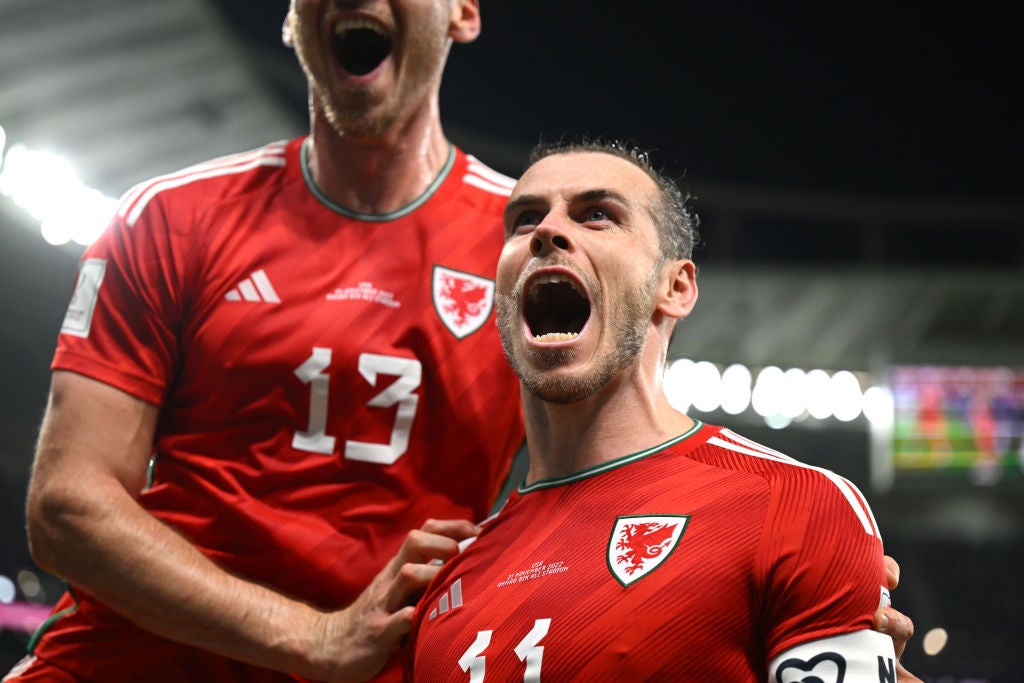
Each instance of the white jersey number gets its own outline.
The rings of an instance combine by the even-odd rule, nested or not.
[[[376,387],[379,375],[398,377],[395,381],[368,401],[367,407],[388,408],[398,405],[389,443],[385,444],[346,440],[344,456],[349,459],[386,465],[395,463],[408,449],[410,433],[420,397],[413,392],[420,386],[422,375],[422,363],[414,359],[364,353],[359,356],[358,371],[370,385]],[[336,439],[326,433],[330,377],[325,373],[331,362],[332,350],[315,346],[310,357],[294,371],[299,380],[310,386],[309,422],[307,430],[295,432],[291,446],[299,450],[325,454],[334,453]]]
[[[523,679],[524,683],[540,683],[544,647],[539,645],[540,641],[547,635],[552,619],[537,619],[532,628],[514,649],[515,655],[526,664]],[[486,657],[482,654],[490,643],[492,630],[479,631],[475,640],[459,660],[458,663],[462,670],[470,673],[470,683],[483,683],[486,669]]]

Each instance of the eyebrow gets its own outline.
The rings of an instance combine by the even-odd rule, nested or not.
[[[627,207],[631,206],[629,200],[622,194],[613,190],[603,188],[587,190],[572,197],[572,202],[589,202],[601,200],[612,200]],[[503,213],[503,219],[507,223],[517,211],[526,206],[547,205],[547,200],[541,195],[530,194],[520,196],[508,202]]]

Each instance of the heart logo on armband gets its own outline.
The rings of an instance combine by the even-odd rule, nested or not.
[[[775,679],[776,683],[844,683],[846,668],[846,661],[840,654],[833,652],[826,652],[818,655],[806,661],[794,658],[782,662],[777,669]]]

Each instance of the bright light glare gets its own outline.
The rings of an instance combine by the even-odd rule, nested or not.
[[[845,370],[836,372],[831,378],[830,383],[832,411],[836,419],[846,422],[854,420],[861,412],[863,400],[859,381],[853,373]]]
[[[671,363],[665,373],[664,390],[667,398],[671,406],[680,412],[686,413],[690,409],[692,402],[692,393],[688,384],[688,374],[694,363],[691,359],[678,359]]]
[[[887,388],[879,386],[871,386],[864,392],[863,401],[863,410],[865,417],[873,423],[884,426],[893,424],[895,412],[894,401],[891,391]]]
[[[732,415],[737,415],[745,411],[750,404],[752,376],[748,368],[741,364],[732,364],[723,371],[721,379],[722,389],[722,411]]]
[[[762,369],[758,376],[753,389],[751,404],[756,413],[764,417],[782,414],[780,408],[784,372],[776,366],[769,366]]]
[[[823,369],[806,370],[791,368],[785,371],[773,365],[761,369],[754,379],[750,369],[739,363],[730,365],[720,372],[717,364],[680,358],[669,364],[665,374],[664,389],[671,405],[682,413],[692,409],[702,412],[721,410],[731,415],[738,415],[751,408],[773,428],[780,429],[805,416],[821,420],[831,417],[841,421],[852,421],[863,413],[870,421],[884,426],[892,421],[893,399],[888,388],[875,386],[862,393],[860,379],[853,372],[842,370],[831,375]]]
[[[691,368],[688,374],[693,393],[692,398],[692,403],[695,409],[704,412],[710,412],[718,409],[722,402],[722,387],[721,376],[716,365],[707,361],[699,361]]]
[[[22,591],[27,597],[32,598],[37,597],[41,591],[41,584],[37,575],[32,571],[23,569],[17,573],[17,582]]]
[[[805,390],[806,378],[806,373],[798,368],[792,368],[784,372],[781,384],[780,409],[780,414],[792,420],[805,413],[807,403]]]
[[[925,653],[930,656],[934,656],[940,653],[946,645],[948,641],[948,632],[944,629],[939,627],[932,629],[925,634],[922,643]]]
[[[84,246],[93,242],[103,230],[116,209],[117,201],[84,184],[68,161],[52,153],[32,150],[19,143],[8,150],[0,177],[0,191],[40,222],[41,233],[50,244],[59,245],[72,240]]]
[[[832,415],[832,408],[830,400],[831,395],[830,388],[831,384],[828,373],[820,369],[813,369],[807,373],[804,385],[806,396],[808,414],[815,419],[824,420]]]
[[[779,430],[777,429],[782,429],[790,425],[792,421],[791,419],[783,415],[768,415],[764,419],[765,423],[769,428]]]
[[[7,604],[12,603],[16,595],[14,582],[6,576],[0,574],[0,604]]]
[[[99,191],[82,186],[76,196],[70,198],[67,204],[56,206],[43,218],[40,228],[44,238],[50,243],[56,245],[63,244],[71,240],[83,246],[90,244],[96,240],[103,231],[116,210],[117,201],[104,196]]]

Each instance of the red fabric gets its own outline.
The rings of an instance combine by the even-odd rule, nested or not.
[[[869,628],[885,582],[881,540],[866,507],[849,483],[821,470],[809,468],[718,427],[702,426],[678,443],[622,459],[572,478],[541,483],[518,491],[477,540],[442,570],[419,604],[408,658],[417,681],[465,681],[475,666],[482,682],[522,680],[528,665],[539,666],[542,681],[763,681],[771,658],[799,642]],[[666,520],[665,529],[683,525],[675,545],[663,534],[627,538],[616,531],[619,521],[638,524],[647,516]],[[618,579],[611,568],[632,549],[648,557],[641,571]]]
[[[61,334],[53,366],[95,378],[161,407],[153,485],[140,497],[145,508],[187,537],[224,568],[325,608],[339,608],[353,599],[398,548],[406,533],[429,517],[483,519],[523,438],[517,381],[503,357],[492,313],[480,307],[503,243],[501,178],[458,150],[444,180],[412,212],[384,218],[352,217],[318,197],[302,175],[299,139],[209,163],[143,184],[128,193],[113,224],[83,258],[103,260],[103,277],[87,337]],[[181,655],[178,647],[147,635],[81,594],[82,608],[52,624],[36,649],[37,654],[81,675],[106,681],[163,680],[122,666],[126,651],[143,652],[155,662]],[[360,447],[391,452],[394,463],[364,462],[345,457]],[[435,283],[444,274],[456,276],[438,298]],[[226,674],[199,674],[188,680],[237,680]],[[451,293],[466,284],[461,302]]]

